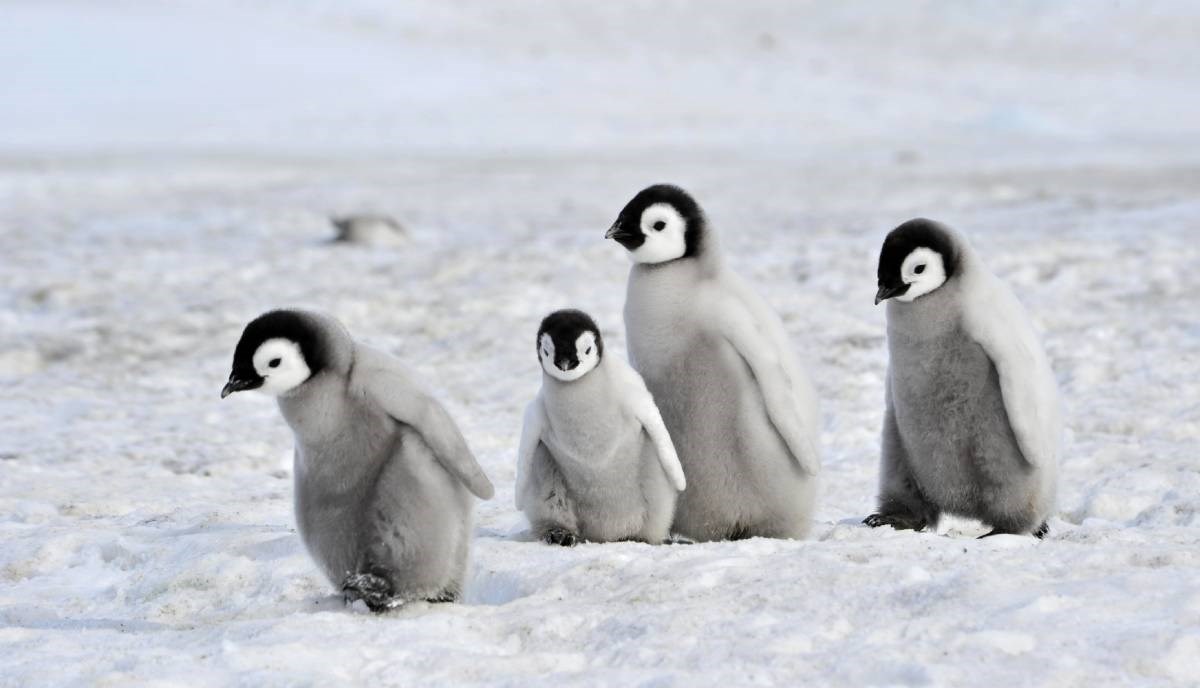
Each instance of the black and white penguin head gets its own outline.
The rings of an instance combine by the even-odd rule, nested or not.
[[[558,310],[545,317],[538,330],[537,341],[538,358],[544,371],[553,378],[566,382],[574,381],[584,376],[598,365],[603,355],[603,343],[597,325],[591,317],[581,310]]]
[[[660,183],[642,190],[623,208],[605,236],[615,240],[628,250],[631,260],[638,263],[655,264],[697,255],[700,251],[706,225],[704,213],[695,200],[680,187]]]
[[[910,302],[937,289],[955,274],[959,261],[952,237],[946,229],[936,222],[922,218],[917,218],[904,223],[890,232],[884,241],[877,269],[878,289],[875,299],[876,304],[890,298],[905,302]]]
[[[221,393],[222,398],[239,391],[258,390],[273,396],[279,396],[295,390],[323,368],[324,356],[320,337],[315,323],[296,311],[276,310],[261,315],[247,325],[236,347],[230,376]]]

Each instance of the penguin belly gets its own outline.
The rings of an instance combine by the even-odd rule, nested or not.
[[[396,593],[406,598],[434,598],[449,593],[452,598],[461,593],[471,532],[472,499],[468,489],[441,465],[421,435],[405,424],[399,424],[398,437],[394,454],[381,470],[365,508],[364,551],[369,564],[383,567],[390,572]]]
[[[791,511],[802,508],[806,487],[803,474],[769,420],[760,390],[746,363],[726,340],[701,333],[688,346],[681,349],[669,365],[642,372],[674,443],[689,484],[678,498],[673,531],[699,542],[759,533],[756,527],[768,522],[792,522]],[[795,531],[781,535],[800,535]]]
[[[634,538],[642,531],[647,518],[646,486],[642,484],[643,472],[640,468],[643,459],[648,459],[657,465],[652,446],[643,439],[644,434],[630,432],[605,454],[586,457],[568,454],[562,447],[551,444],[548,448],[558,460],[574,506],[581,536],[586,540],[597,542],[616,541]]]
[[[642,531],[647,518],[646,487],[642,467],[647,460],[661,473],[652,445],[637,420],[620,408],[617,400],[603,391],[608,383],[604,378],[605,371],[597,370],[581,380],[565,385],[559,385],[547,395],[547,414],[549,427],[542,440],[557,464],[570,493],[581,536],[586,540],[601,542],[633,538]]]
[[[398,450],[398,438],[393,420],[380,413],[362,413],[357,415],[359,425],[311,444],[298,436],[294,465],[294,505],[297,527],[309,554],[333,584],[340,587],[346,574],[357,570],[365,542],[364,507],[371,497],[381,467]]]
[[[897,425],[913,473],[924,496],[943,511],[992,523],[1010,512],[1019,512],[1029,505],[1033,489],[1034,472],[1021,453],[1004,407],[997,370],[982,347],[956,327],[932,339],[892,348],[891,369],[892,373],[892,393]]]

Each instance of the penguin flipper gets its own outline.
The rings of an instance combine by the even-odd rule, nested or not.
[[[494,487],[476,460],[460,430],[441,404],[420,389],[401,371],[368,359],[382,358],[384,354],[362,351],[360,357],[368,360],[362,362],[361,383],[369,397],[381,406],[393,419],[410,426],[421,436],[441,465],[464,484],[475,496],[486,500],[494,496]]]
[[[532,463],[535,451],[540,441],[545,425],[545,415],[540,394],[527,405],[524,415],[523,425],[518,449],[515,491],[514,495],[515,505],[518,510],[524,510],[525,500],[524,494],[528,488],[528,484],[533,473]]]
[[[686,489],[686,477],[672,440],[654,400],[640,375],[623,361],[618,361],[614,368],[621,388],[619,398],[626,404],[642,426],[654,447],[656,455],[665,474],[674,488],[680,492]]]
[[[964,327],[969,336],[985,350],[998,374],[1005,411],[1021,452],[1030,466],[1054,469],[1058,456],[1061,428],[1057,385],[1048,361],[1024,309],[1010,289],[991,274],[986,272],[971,276],[976,283],[963,290],[972,301],[964,310]]]
[[[791,352],[787,351],[782,333],[773,331],[771,322],[762,322],[761,312],[765,306],[743,304],[730,296],[718,301],[712,319],[719,333],[734,349],[749,367],[764,401],[769,419],[800,468],[809,475],[816,475],[820,469],[820,462],[814,440],[818,432],[817,427],[805,427],[805,420],[810,415],[801,406],[798,373],[791,361]]]

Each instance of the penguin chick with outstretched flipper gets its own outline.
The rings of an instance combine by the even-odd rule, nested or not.
[[[578,310],[559,310],[547,316],[539,327],[536,344],[543,375],[542,390],[527,407],[518,456],[516,504],[526,515],[538,537],[551,544],[571,545],[580,540],[599,542],[634,540],[657,544],[668,538],[678,492],[686,488],[684,474],[670,437],[651,396],[639,375],[618,357],[606,356],[598,327],[590,316]]]
[[[667,184],[647,187],[628,202],[606,235],[624,246],[632,260],[624,312],[631,361],[653,395],[688,475],[688,489],[679,497],[673,531],[699,542],[755,536],[793,538],[804,537],[809,527],[820,463],[817,448],[819,425],[815,390],[795,359],[778,315],[722,262],[715,235],[698,203],[682,189]]]
[[[392,356],[355,342],[339,322],[321,313],[277,309],[248,323],[235,350],[231,375],[220,396],[253,388],[277,397],[278,407],[295,437],[294,477],[296,522],[306,548],[330,581],[351,601],[361,598],[373,612],[394,608],[413,600],[454,601],[460,596],[466,571],[474,496],[488,500],[495,492],[452,419],[438,402],[428,395],[404,366]]]
[[[916,218],[897,227],[886,238],[879,258],[876,303],[887,300],[887,335],[889,362],[885,391],[886,404],[882,438],[878,512],[864,520],[867,525],[919,530],[935,526],[942,512],[977,519],[993,528],[988,534],[1030,533],[1040,538],[1049,530],[1046,522],[1054,508],[1061,428],[1058,394],[1054,375],[1025,311],[1009,288],[988,271],[963,235],[943,224]]]

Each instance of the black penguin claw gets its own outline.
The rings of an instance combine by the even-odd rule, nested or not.
[[[872,528],[876,528],[887,525],[896,530],[913,530],[918,531],[922,530],[926,527],[926,523],[923,519],[915,518],[897,514],[890,514],[876,513],[870,515],[863,520],[863,524]]]
[[[674,545],[691,545],[696,544],[696,540],[682,535],[673,533],[666,538],[663,544]]]
[[[561,528],[552,528],[545,533],[543,540],[548,544],[552,544],[567,547],[575,546],[579,541],[578,535],[568,530]]]
[[[342,586],[343,598],[346,603],[352,603],[357,600],[362,600],[371,611],[377,613],[397,608],[404,604],[404,600],[396,597],[391,582],[384,577],[375,573],[365,572],[348,573],[344,579]]]
[[[1044,522],[1029,533],[1038,540],[1043,539],[1049,530],[1047,523]],[[986,534],[980,536],[976,539],[981,539],[997,535],[1010,534],[1021,534],[1012,530],[1007,530],[999,528],[994,528]]]

